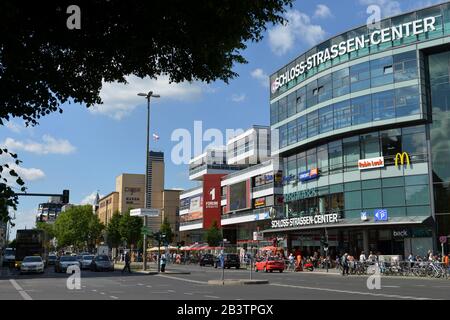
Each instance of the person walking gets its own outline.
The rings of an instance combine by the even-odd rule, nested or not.
[[[160,264],[161,269],[160,267],[161,272],[165,272],[166,263],[167,261],[166,262],[166,257],[164,253],[161,257]]]
[[[122,275],[126,269],[129,273],[131,273],[130,264],[130,256],[128,252],[125,255],[124,259],[125,263],[124,268],[122,270]]]
[[[341,260],[342,270],[342,275],[344,276],[346,275],[344,274],[349,275],[349,268],[348,253],[346,253],[342,256]]]
[[[294,271],[295,269],[295,258],[291,252],[288,258],[289,263],[288,270],[290,270]]]

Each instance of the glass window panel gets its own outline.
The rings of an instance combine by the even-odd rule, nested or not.
[[[384,207],[393,206],[405,206],[405,192],[404,187],[400,186],[396,186],[398,187],[390,188],[384,188],[382,189],[383,197],[383,205]]]
[[[370,180],[363,180],[361,181],[362,189],[368,189],[381,188],[381,179],[372,179]]]
[[[287,97],[284,97],[278,101],[278,117],[279,121],[286,119],[287,115]]]
[[[346,192],[344,193],[344,197],[345,209],[361,209],[361,191],[349,191],[351,192]]]
[[[326,101],[332,98],[332,78],[331,74],[327,75],[319,78],[317,83],[318,87],[318,103]]]
[[[391,178],[383,178],[382,181],[383,188],[388,187],[400,186],[404,186],[404,177],[395,177]]]
[[[270,117],[271,125],[272,125],[278,122],[278,102],[275,102],[270,105]]]
[[[428,175],[414,175],[410,176],[405,176],[405,184],[406,186],[411,185],[415,185],[428,184],[429,180],[428,179]]]
[[[395,115],[394,91],[392,90],[382,92],[373,94],[372,97],[373,121],[381,120],[386,119],[394,119]]]
[[[365,63],[358,64],[350,67],[350,74],[351,92],[354,92],[362,90],[367,89],[370,87],[370,66],[369,62],[363,62]]]
[[[450,185],[447,181],[447,183],[436,183],[433,185],[434,189],[434,197],[435,203],[436,213],[450,213]]]
[[[343,163],[342,160],[342,144],[340,140],[328,144],[329,156],[330,174],[334,172],[339,172],[342,168]]]
[[[382,202],[381,189],[374,189],[370,190],[363,190],[362,193],[362,207],[365,209],[382,207]]]
[[[429,30],[428,32],[419,34],[418,37],[419,41],[428,40],[426,39],[431,39],[442,36],[443,32],[443,21],[441,13],[440,6],[435,6],[433,7],[424,9],[417,12],[417,19],[421,19],[429,17],[433,17],[435,18],[435,22],[434,26],[435,30]],[[419,29],[423,29],[423,25],[422,23],[422,28]]]
[[[361,190],[361,183],[360,181],[356,181],[354,182],[349,182],[344,184],[344,188],[346,192],[349,191]]]
[[[395,90],[395,98],[396,104],[395,108],[396,113],[396,117],[407,116],[421,113],[420,112],[419,90],[417,86],[411,86],[409,87],[400,88]]]
[[[430,206],[410,206],[406,208],[407,210],[407,215],[410,216],[427,216],[431,215],[431,210]]]
[[[344,162],[345,168],[356,168],[357,166],[358,161],[360,158],[360,149],[359,136],[355,136],[357,137],[354,137],[343,139],[343,150]]]
[[[300,153],[297,158],[297,162],[298,172],[300,173],[306,171],[306,155],[303,151],[303,153]]]
[[[349,68],[343,68],[343,69],[333,72],[332,76],[333,80],[333,97],[339,97],[343,95],[348,94],[350,91],[350,85]]]
[[[318,111],[315,111],[308,114],[307,115],[308,136],[309,137],[307,138],[316,136],[318,134],[319,126],[318,115]]]
[[[365,26],[349,31],[347,34],[348,39],[357,38],[355,37],[360,37],[365,34],[367,39],[368,30],[366,26]],[[366,55],[369,54],[369,47],[365,46],[367,47],[351,52],[350,55],[350,59],[353,59],[357,57],[361,57]]]
[[[296,114],[296,93],[294,92],[290,94],[289,94],[287,98],[288,98],[287,115],[289,117],[294,116],[292,115]]]
[[[298,141],[301,141],[307,138],[307,127],[306,116],[303,116],[297,119]]]
[[[296,105],[297,113],[302,111],[306,109],[306,87],[301,87],[303,88],[298,89],[296,93]]]
[[[429,190],[428,185],[409,186],[407,183],[405,187],[406,199],[406,204],[409,205],[427,205],[430,203],[429,194]]]
[[[298,133],[297,132],[297,120],[294,120],[288,123],[288,143],[289,145],[293,144],[297,142]]]
[[[331,104],[330,106],[324,107],[320,109],[319,110],[319,117],[320,133],[324,133],[333,130],[333,120],[334,122],[333,115],[333,107]]]
[[[391,21],[392,26],[396,26],[416,20],[416,12],[411,13],[395,17],[392,18]],[[397,39],[393,41],[393,46],[400,46],[404,44],[411,43],[417,41],[417,36],[413,35],[410,32],[410,36],[406,37],[406,33],[405,29],[403,30],[404,36],[403,38]]]
[[[317,153],[316,148],[314,148],[307,151],[307,170],[314,169],[318,167],[317,164]]]
[[[339,45],[341,42],[345,42],[347,39],[347,35],[346,33],[335,37],[332,39],[331,40],[331,45]],[[332,60],[332,64],[335,65],[336,65],[349,60],[349,55],[348,53],[340,56],[338,56]]]
[[[374,133],[366,134],[361,136],[361,157],[362,159],[366,159],[378,157],[380,156],[380,144],[378,131]]]
[[[327,145],[322,146],[318,147],[317,151],[318,163],[318,168],[320,169],[321,173],[321,175],[324,175],[328,173],[328,152]]]
[[[287,145],[288,138],[287,135],[287,125],[284,125],[280,127],[279,136],[279,140],[280,148],[286,147]]]
[[[330,194],[335,193],[343,192],[344,188],[343,190],[343,184],[334,184],[329,186],[329,190]]]
[[[398,54],[393,56],[394,70],[394,78],[395,82],[405,81],[415,79],[418,77],[418,69],[417,65],[416,50],[410,51]]]
[[[422,161],[426,159],[424,157],[426,153],[426,137],[425,133],[416,133],[412,134],[402,135],[402,147],[403,151],[408,153],[412,162]]]
[[[316,80],[306,85],[306,92],[307,100],[306,107],[309,108],[317,104],[318,99],[317,88],[317,80]]]
[[[393,75],[392,70],[393,60],[392,56],[386,57],[370,61],[371,77],[371,87],[375,87],[393,83]]]
[[[389,217],[401,217],[406,216],[406,208],[404,207],[386,207],[383,209],[386,209]]]
[[[351,126],[351,109],[350,100],[347,100],[342,102],[334,104],[334,130],[338,129],[343,128],[350,126]]]
[[[441,6],[443,15],[444,29],[445,34],[450,34],[450,4],[444,4],[442,5]],[[450,234],[449,232],[448,234]],[[450,224],[449,225],[450,227]]]
[[[389,131],[385,131],[381,132],[382,154],[384,156],[391,156],[393,159],[397,153],[402,152],[401,137],[400,132],[388,130]]]
[[[360,97],[351,99],[352,109],[352,125],[367,123],[372,121],[372,114],[371,95],[368,95]]]

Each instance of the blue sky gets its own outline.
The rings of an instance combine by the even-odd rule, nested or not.
[[[144,99],[135,95],[139,92],[153,91],[161,94],[161,98],[152,102],[151,123],[151,132],[160,136],[159,140],[150,142],[152,150],[164,151],[166,162],[165,188],[189,188],[195,185],[188,180],[188,170],[186,165],[177,165],[171,161],[171,150],[178,143],[170,140],[172,132],[181,127],[193,133],[194,121],[202,121],[203,131],[212,128],[220,129],[225,137],[225,129],[246,129],[254,124],[269,125],[269,90],[267,76],[319,42],[347,30],[365,23],[367,18],[366,9],[369,4],[379,4],[383,16],[388,16],[444,1],[345,0],[338,1],[322,0],[295,1],[294,7],[286,14],[290,22],[288,26],[269,26],[264,39],[259,43],[249,43],[243,54],[249,63],[244,65],[236,65],[234,69],[240,76],[227,85],[221,82],[207,84],[197,83],[169,84],[166,78],[161,78],[156,81],[130,77],[128,86],[106,83],[101,94],[105,104],[90,110],[78,104],[63,105],[64,114],[53,114],[42,119],[37,127],[25,128],[21,119],[14,119],[5,126],[0,128],[0,145],[7,145],[10,149],[18,152],[23,164],[19,172],[25,179],[29,192],[58,193],[70,188],[71,203],[86,203],[98,189],[102,196],[114,190],[116,176],[122,173],[144,173],[145,161],[145,130],[146,104]],[[47,198],[22,197],[16,215],[16,228],[33,227],[38,202],[46,202]]]

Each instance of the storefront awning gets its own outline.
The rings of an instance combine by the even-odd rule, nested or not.
[[[367,227],[388,226],[401,225],[422,224],[427,220],[431,218],[431,216],[409,216],[405,217],[393,217],[386,221],[376,221],[372,220],[368,221],[363,221],[359,218],[345,219],[340,219],[338,222],[330,224],[323,224],[300,226],[296,227],[278,228],[267,229],[262,231],[264,233],[277,233],[289,231],[305,230],[322,229],[326,227],[328,229],[336,228],[359,227]]]

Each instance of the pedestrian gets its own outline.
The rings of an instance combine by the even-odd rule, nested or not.
[[[160,264],[161,270],[160,268],[161,272],[165,272],[166,262],[166,257],[164,253],[161,257]]]
[[[359,259],[359,262],[364,263],[365,263],[367,259],[364,251],[362,251]]]
[[[129,273],[131,273],[130,264],[130,257],[128,251],[125,255],[124,260],[125,260],[125,264],[123,269],[122,270],[122,275],[126,269]]]
[[[297,263],[295,271],[303,271],[303,269],[302,256],[300,252],[297,256]]]
[[[341,260],[342,272],[343,277],[345,274],[349,275],[349,267],[348,254],[346,253],[342,256]]]
[[[443,259],[443,261],[445,268],[450,268],[450,267],[449,263],[450,265],[449,259],[450,261],[450,252],[449,254],[444,256]]]
[[[294,271],[295,269],[295,258],[291,252],[288,258],[289,262],[289,266],[288,269]]]

